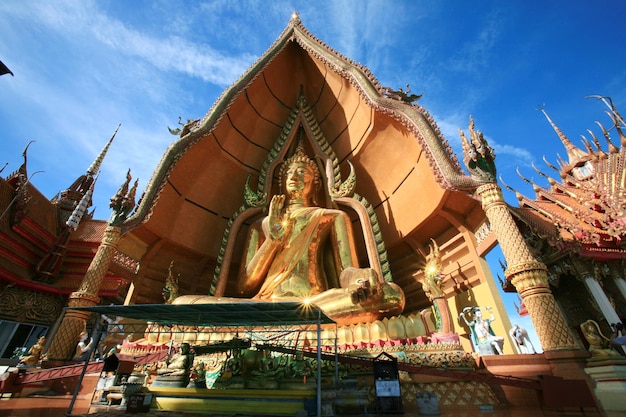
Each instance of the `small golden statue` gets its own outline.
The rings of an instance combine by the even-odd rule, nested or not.
[[[585,338],[589,345],[588,349],[592,356],[590,360],[600,360],[614,358],[623,358],[617,351],[612,348],[611,340],[604,336],[601,331],[598,324],[593,320],[588,320],[580,325],[581,330]]]
[[[179,295],[179,282],[180,274],[174,274],[174,261],[171,261],[168,270],[168,277],[167,275],[165,286],[162,291],[163,298],[166,304],[171,304]]]
[[[38,342],[32,346],[28,351],[28,355],[20,359],[19,364],[31,366],[36,366],[40,362],[42,358],[42,354],[45,344],[46,340],[46,336],[41,336],[38,340]]]
[[[446,342],[459,342],[459,338],[458,334],[454,333],[454,328],[452,322],[452,317],[443,289],[443,268],[441,258],[440,250],[435,240],[431,238],[430,251],[427,256],[419,251],[425,260],[422,267],[423,277],[421,281],[423,290],[425,294],[433,304],[432,308],[435,318],[436,331],[430,335],[432,343]]]
[[[295,356],[293,360],[290,364],[288,373],[291,378],[297,378],[302,379],[306,384],[307,377],[313,376],[313,369],[311,363],[306,359],[301,351],[298,351]]]
[[[157,375],[178,376],[188,376],[190,370],[193,364],[194,355],[190,351],[190,347],[189,343],[182,343],[180,346],[180,351],[170,359],[166,359],[166,367],[157,370]]]
[[[169,355],[165,362],[165,367],[157,369],[157,375],[151,385],[153,387],[160,387],[183,388],[188,386],[190,379],[190,373],[194,360],[194,356],[191,350],[190,344],[185,342],[180,345],[179,352],[170,358]]]

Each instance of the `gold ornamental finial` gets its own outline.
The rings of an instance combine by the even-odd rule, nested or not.
[[[596,149],[592,151],[596,153],[597,153],[598,156],[603,159],[607,157],[607,155],[602,148],[598,139],[594,133],[594,132],[589,129],[587,129],[587,131],[590,135],[592,139],[593,145]],[[587,140],[585,136],[582,137],[586,140]]]
[[[112,143],[115,138],[118,131],[121,125],[121,122],[117,127],[112,136],[107,143],[100,153],[89,168],[87,170],[87,174],[93,177],[98,174],[101,165]]]
[[[610,138],[610,136],[608,132],[602,124],[598,121],[596,121],[596,123],[600,128],[603,133],[604,136],[608,146],[609,153],[613,154],[614,153],[618,153],[619,149],[613,144]]]
[[[464,162],[473,179],[483,182],[496,182],[495,154],[493,150],[488,144],[480,130],[476,130],[473,118],[470,115],[470,122],[469,127],[470,139],[466,137],[463,131],[459,129],[463,150]]]
[[[132,210],[135,206],[135,197],[138,184],[138,180],[137,178],[129,191],[130,182],[132,179],[129,169],[126,175],[126,180],[115,195],[111,198],[110,207],[113,211],[109,223],[112,226],[119,226],[125,221]]]
[[[559,137],[563,145],[566,149],[569,164],[574,164],[578,162],[584,158],[588,155],[582,150],[574,145],[552,120],[548,115],[543,106],[539,106],[538,108],[544,115],[555,131]]]

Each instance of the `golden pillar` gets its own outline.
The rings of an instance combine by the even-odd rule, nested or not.
[[[522,298],[537,332],[544,351],[571,349],[579,349],[558,307],[549,287],[546,265],[536,260],[530,251],[509,210],[504,200],[500,187],[493,182],[479,186],[475,193],[481,197],[482,206],[501,247],[508,266],[505,275],[515,287]]]
[[[74,307],[93,306],[98,304],[100,300],[98,294],[110,265],[115,255],[122,233],[121,225],[131,211],[135,204],[134,199],[137,186],[137,180],[130,191],[128,187],[131,179],[129,170],[126,181],[111,200],[110,207],[114,210],[99,247],[78,290],[70,295],[68,307]],[[48,360],[69,360],[74,357],[76,348],[81,332],[86,329],[86,323],[91,313],[69,309],[66,313],[46,353]]]

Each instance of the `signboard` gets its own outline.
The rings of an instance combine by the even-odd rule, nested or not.
[[[400,397],[401,395],[400,388],[400,384],[398,380],[376,380],[375,383],[376,392],[376,396],[381,397]]]
[[[403,413],[401,390],[397,365],[397,358],[390,354],[383,352],[374,359],[374,371],[376,398],[376,411],[382,413]]]
[[[152,394],[138,393],[129,396],[126,411],[129,413],[138,413],[149,412],[152,400]]]

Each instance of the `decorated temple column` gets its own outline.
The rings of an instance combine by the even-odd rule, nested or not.
[[[596,303],[600,309],[603,315],[609,324],[616,323],[620,321],[618,316],[601,286],[597,279],[595,277],[585,276],[583,279],[586,286],[593,298]]]
[[[575,259],[571,259],[574,267],[578,273],[578,277],[582,280],[598,307],[609,324],[616,323],[620,321],[619,317],[610,302],[600,283],[593,273],[593,266],[588,262],[583,262]]]
[[[107,226],[101,243],[88,269],[79,289],[70,295],[68,306],[72,307],[93,306],[99,303],[98,293],[116,249],[121,236],[121,227]],[[84,330],[87,319],[91,313],[72,310],[68,310],[52,342],[47,354],[48,359],[55,360],[63,360],[72,359],[80,333]]]
[[[624,299],[626,299],[626,281],[625,279],[620,277],[616,277],[615,279],[614,277],[614,281],[621,294]]]
[[[622,263],[610,263],[609,266],[610,275],[624,300],[626,300],[626,281],[624,278],[624,267]]]
[[[68,306],[72,307],[93,306],[98,304],[100,300],[98,295],[106,274],[117,250],[117,246],[122,234],[121,225],[134,206],[134,198],[137,186],[137,181],[129,192],[128,188],[131,177],[129,172],[125,183],[111,200],[112,216],[96,254],[93,259],[78,290],[70,295]],[[91,313],[73,310],[69,310],[64,317],[47,352],[47,360],[69,360],[73,358],[81,332],[85,330],[87,320]]]
[[[479,186],[475,193],[481,197],[483,208],[501,247],[508,266],[505,272],[506,277],[515,287],[522,298],[534,325],[544,351],[579,348],[573,338],[565,320],[561,313],[549,288],[547,269],[545,265],[534,258],[513,219],[504,200],[500,187],[494,183]]]
[[[461,130],[460,132],[464,153],[464,162],[470,172],[472,179],[478,183],[475,192],[481,199],[483,209],[496,236],[503,252],[508,267],[505,273],[506,277],[515,287],[522,298],[537,332],[544,351],[549,351],[579,349],[549,287],[547,267],[533,256],[527,244],[515,223],[496,180],[495,154],[484,138],[482,133],[474,129],[474,122],[470,119],[469,131],[471,136],[469,141]]]

